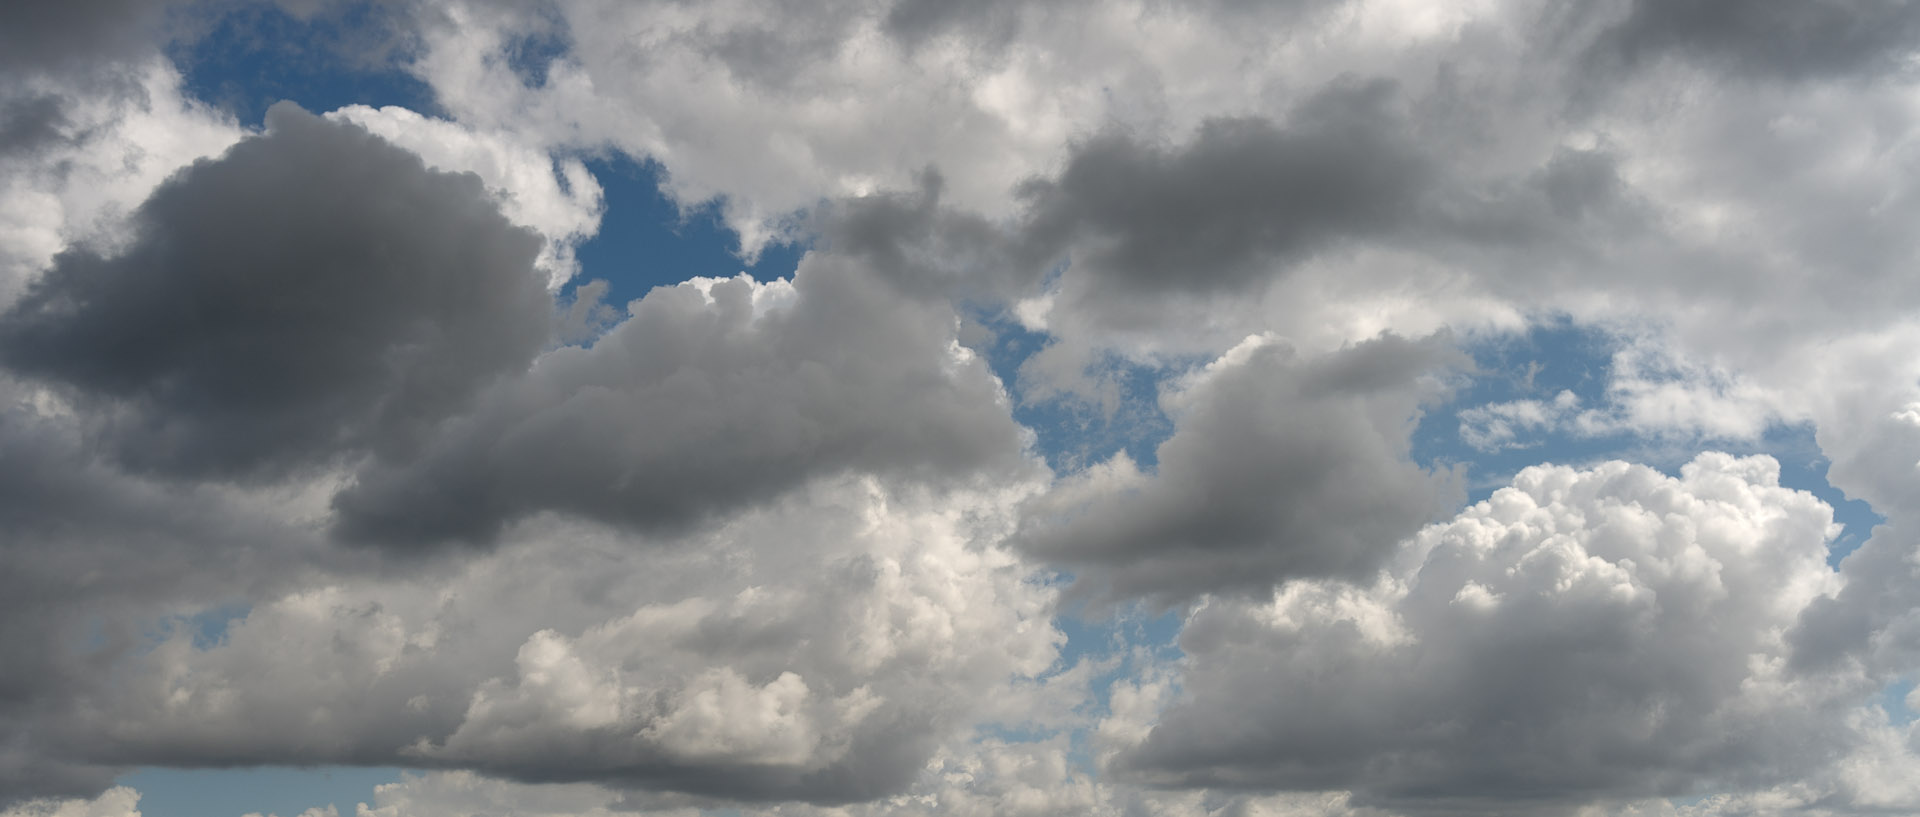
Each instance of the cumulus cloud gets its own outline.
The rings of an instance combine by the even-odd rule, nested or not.
[[[1017,472],[1026,467],[1022,440],[996,378],[956,338],[957,320],[949,306],[905,300],[848,258],[816,253],[805,258],[793,280],[701,279],[657,290],[631,305],[631,317],[585,348],[567,347],[543,356],[528,375],[490,391],[472,415],[446,427],[419,458],[376,463],[336,500],[342,536],[388,542],[489,541],[506,524],[541,511],[562,511],[645,530],[681,527],[772,497],[815,477],[853,472],[935,482]]]
[[[873,479],[836,479],[679,541],[646,540],[575,523],[542,526],[480,558],[457,561],[412,578],[298,589],[255,605],[211,644],[183,631],[127,661],[111,686],[85,696],[69,715],[43,719],[44,740],[75,755],[128,764],[202,765],[351,763],[463,768],[532,781],[594,780],[614,786],[681,791],[728,799],[839,802],[871,799],[904,789],[943,740],[967,725],[988,697],[1052,664],[1060,637],[1047,621],[1052,592],[1002,545],[1016,501],[1032,487],[1012,486],[985,493],[888,489]]]
[[[1091,292],[1169,295],[1245,289],[1277,264],[1297,258],[1340,239],[1362,237],[1391,228],[1414,212],[1429,171],[1392,107],[1396,91],[1391,82],[1335,82],[1291,111],[1285,127],[1261,118],[1209,120],[1175,152],[1120,135],[1105,135],[1076,146],[1058,177],[1034,179],[1020,188],[1030,207],[1024,240],[1046,245],[1078,245],[1073,266]]]
[[[1512,486],[1410,540],[1376,582],[1362,586],[1303,581],[1281,587],[1269,602],[1222,602],[1194,613],[1180,639],[1190,661],[1178,697],[1137,745],[1119,754],[1115,770],[1164,785],[1353,790],[1363,802],[1410,813],[1555,813],[1589,801],[1678,796],[1768,784],[1820,768],[1852,739],[1836,717],[1872,690],[1858,675],[1798,672],[1785,633],[1810,605],[1837,592],[1840,578],[1824,562],[1832,512],[1811,495],[1778,487],[1778,466],[1769,458],[1703,454],[1674,477],[1617,461],[1586,470],[1543,465],[1520,472]]]
[[[0,800],[108,793],[33,809],[130,811],[132,793],[107,788],[118,766],[374,763],[439,770],[382,790],[362,814],[687,812],[724,807],[769,814],[1413,815],[1447,813],[1711,815],[1912,811],[1913,727],[1867,703],[1920,670],[1918,278],[1911,274],[1920,204],[1911,2],[1473,2],[627,3],[421,0],[367,18],[418,27],[383,41],[434,94],[432,114],[352,105],[321,119],[278,107],[257,136],[183,93],[179,72],[158,57],[169,10],[95,3],[0,12],[0,407]],[[1836,571],[1826,566],[1829,512],[1761,460],[1704,455],[1675,478],[1624,463],[1524,471],[1514,486],[1434,527],[1463,496],[1454,476],[1412,457],[1421,411],[1476,374],[1451,350],[1546,321],[1618,330],[1612,377],[1601,397],[1497,401],[1460,412],[1467,441],[1493,451],[1555,434],[1762,441],[1781,423],[1811,423],[1835,486],[1888,518]],[[791,280],[702,279],[653,291],[620,314],[583,284],[559,319],[548,289],[570,278],[603,203],[583,158],[616,155],[658,163],[670,198],[717,207],[747,256],[781,237],[813,242]],[[1057,668],[1056,570],[1097,598],[1179,605],[1183,658],[1103,658]],[[1057,400],[1114,407],[1116,367],[1141,374],[1173,429],[1152,460],[1058,458]]]
[[[462,405],[485,381],[525,367],[547,338],[550,301],[530,269],[540,239],[505,222],[473,177],[430,173],[416,157],[353,126],[326,122],[284,103],[272,109],[266,134],[242,142],[218,159],[200,162],[159,187],[134,216],[133,239],[116,253],[83,246],[64,251],[0,320],[0,360],[17,372],[59,384],[98,417],[98,433],[119,459],[134,468],[187,475],[242,475],[285,471],[357,448],[401,445]]]
[[[31,279],[37,278],[59,252],[73,245],[118,246],[126,236],[125,218],[170,174],[196,159],[219,153],[243,135],[235,123],[182,93],[180,73],[163,61],[151,59],[127,67],[123,81],[102,86],[49,76],[24,78],[0,93],[5,113],[0,128],[12,142],[0,155],[0,281],[0,303],[12,304]]]
[[[1323,357],[1301,355],[1282,340],[1254,337],[1194,376],[1188,385],[1162,398],[1175,419],[1175,434],[1158,448],[1155,472],[1146,475],[1123,453],[1064,482],[1031,510],[1019,542],[1037,556],[1070,566],[1095,593],[1180,599],[1211,592],[1262,593],[1278,582],[1303,577],[1365,578],[1403,537],[1448,511],[1461,497],[1451,473],[1431,473],[1409,460],[1409,436],[1423,402],[1441,395],[1444,371],[1461,362],[1439,339],[1413,341],[1387,336]]]
[[[111,763],[85,752],[64,752],[55,738],[74,701],[90,693],[110,694],[112,669],[120,658],[149,644],[153,632],[200,626],[189,618],[196,612],[287,592],[318,572],[345,580],[373,567],[365,557],[333,548],[314,527],[326,510],[325,489],[236,488],[218,485],[188,485],[130,475],[98,460],[67,408],[45,390],[0,376],[0,564],[0,648],[8,657],[0,670],[0,803],[24,797],[81,795],[99,792],[117,772]]]
[[[361,105],[351,105],[326,114],[329,119],[352,122],[385,139],[420,154],[432,169],[446,172],[478,174],[511,222],[539,233],[544,241],[535,265],[549,276],[550,287],[564,283],[578,271],[574,248],[598,231],[603,199],[601,186],[579,158],[556,159],[540,148],[516,142],[512,135],[482,132],[455,122],[423,116],[408,109],[392,106],[376,109]]]
[[[543,82],[530,83],[504,59],[529,27],[524,14],[488,3],[453,3],[431,19],[416,68],[461,120],[534,132],[547,144],[606,144],[660,161],[669,174],[668,190],[686,204],[718,197],[749,251],[782,232],[785,215],[825,198],[903,188],[930,162],[948,175],[956,203],[998,210],[1013,201],[1015,185],[1056,165],[1066,145],[1111,125],[1177,135],[1229,113],[1281,114],[1298,88],[1321,85],[1355,68],[1351,53],[1325,60],[1306,30],[1289,30],[1313,15],[1270,14],[1262,7],[1226,2],[1193,11],[1150,3],[943,4],[938,14],[928,4],[675,7],[569,1],[555,6],[570,49],[546,63]],[[1385,35],[1402,23],[1386,15],[1363,20],[1363,40]],[[1234,91],[1220,87],[1225,76],[1246,77]],[[1283,4],[1306,9],[1337,4]]]

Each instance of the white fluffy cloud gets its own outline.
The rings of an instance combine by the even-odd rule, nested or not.
[[[1674,477],[1614,461],[1587,470],[1545,466],[1523,470],[1509,488],[1409,540],[1376,581],[1361,586],[1303,580],[1283,585],[1268,603],[1213,601],[1190,617],[1180,639],[1188,658],[1178,695],[1138,744],[1121,752],[1109,767],[1123,775],[1161,784],[1353,790],[1363,802],[1412,813],[1557,811],[1591,801],[1702,794],[1793,779],[1824,766],[1860,738],[1836,716],[1862,703],[1875,687],[1855,671],[1800,671],[1787,633],[1809,606],[1838,592],[1843,581],[1826,563],[1826,542],[1833,533],[1830,509],[1812,496],[1779,487],[1771,458],[1703,454]]]
[[[158,58],[127,68],[123,80],[102,84],[55,77],[31,77],[8,87],[3,96],[9,118],[27,113],[15,107],[45,99],[45,130],[41,137],[0,152],[0,303],[9,303],[62,250],[77,243],[113,246],[126,239],[123,220],[166,177],[196,159],[216,154],[245,135],[230,118],[182,94],[180,74],[172,65]]]

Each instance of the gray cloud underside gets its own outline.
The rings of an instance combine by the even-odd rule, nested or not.
[[[1044,589],[1024,582],[1010,560],[975,536],[1002,525],[998,503],[976,494],[877,492],[870,482],[850,478],[819,485],[786,500],[733,516],[722,529],[693,534],[665,549],[593,526],[549,525],[479,557],[337,585],[266,593],[214,643],[200,643],[190,630],[101,655],[119,669],[59,696],[69,708],[23,713],[51,762],[187,766],[358,764],[473,769],[525,781],[583,780],[741,800],[862,801],[904,788],[942,740],[1010,676],[1035,674],[1052,662],[1059,636],[1044,623]]]
[[[120,461],[133,469],[189,477],[277,475],[355,450],[401,448],[463,405],[483,383],[523,369],[547,340],[551,302],[531,267],[540,239],[504,221],[475,178],[430,172],[418,158],[351,125],[329,123],[283,103],[270,112],[267,135],[244,141],[218,159],[195,164],[161,186],[134,216],[135,237],[120,250],[69,249],[0,319],[0,360],[17,372],[57,383],[91,414],[98,436]]]
[[[1341,82],[1294,108],[1285,127],[1257,118],[1211,120],[1188,143],[1170,151],[1119,135],[1104,135],[1075,146],[1065,169],[1055,178],[1035,179],[1021,189],[1030,208],[1021,239],[1030,245],[1079,247],[1074,263],[1094,279],[1093,287],[1136,295],[1209,292],[1244,288],[1276,263],[1294,260],[1341,238],[1364,238],[1396,226],[1411,214],[1431,172],[1389,107],[1396,94],[1391,83]]]
[[[1282,342],[1268,342],[1246,350],[1244,359],[1223,361],[1198,384],[1177,395],[1176,431],[1157,451],[1158,466],[1150,476],[1136,473],[1131,462],[1117,461],[1096,467],[1036,503],[1016,541],[1037,557],[1075,569],[1083,591],[1119,598],[1142,596],[1181,601],[1209,593],[1268,593],[1278,582],[1301,577],[1366,578],[1403,538],[1454,507],[1464,497],[1452,473],[1431,473],[1409,460],[1410,436],[1422,403],[1442,396],[1445,371],[1464,362],[1439,339],[1415,342],[1387,335],[1321,359],[1301,356]]]
[[[1599,39],[1589,57],[1596,60],[1616,59],[1630,62],[1658,57],[1723,61],[1734,70],[1793,79],[1880,73],[1902,68],[1899,63],[1920,41],[1920,5],[1908,0],[1868,0],[1864,2],[1839,2],[1835,0],[1780,4],[1742,0],[1634,0],[1629,15]]]
[[[68,747],[61,737],[76,702],[90,695],[114,695],[116,665],[149,645],[156,619],[280,592],[323,575],[345,580],[375,565],[330,545],[317,532],[288,522],[289,505],[230,493],[213,486],[181,486],[128,475],[95,459],[82,436],[64,418],[43,416],[25,406],[30,389],[11,379],[0,380],[0,494],[0,648],[9,658],[0,665],[0,804],[25,797],[91,794],[108,784],[122,769],[95,748]]]
[[[528,375],[492,390],[472,415],[448,425],[418,458],[375,463],[335,500],[342,537],[389,542],[490,541],[506,523],[542,511],[569,513],[642,530],[675,530],[792,489],[814,476],[856,472],[921,481],[965,480],[978,473],[1014,473],[1024,467],[1020,435],[998,384],[981,362],[955,343],[956,320],[950,309],[901,298],[848,258],[814,253],[802,264],[793,281],[759,285],[746,278],[657,289],[631,306],[632,316],[586,348],[566,348],[545,355]]]

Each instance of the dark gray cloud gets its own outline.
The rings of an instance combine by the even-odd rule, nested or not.
[[[1830,581],[1825,559],[1830,509],[1811,495],[1779,488],[1775,462],[1707,453],[1672,477],[1615,461],[1584,471],[1546,465],[1521,472],[1512,485],[1448,523],[1423,530],[1370,589],[1307,581],[1284,587],[1268,603],[1213,603],[1189,621],[1180,641],[1189,663],[1181,695],[1139,746],[1124,753],[1115,770],[1160,785],[1310,791],[1352,789],[1358,802],[1409,814],[1570,814],[1593,802],[1742,790],[1800,778],[1843,754],[1852,734],[1837,715],[1876,688],[1855,675],[1804,675],[1782,670],[1788,648],[1777,635]]]
[[[60,139],[62,126],[67,124],[64,99],[53,93],[0,98],[0,159],[29,154]]]
[[[1258,292],[1317,254],[1370,240],[1413,242],[1474,232],[1493,233],[1510,242],[1542,241],[1540,234],[1568,232],[1554,220],[1577,220],[1587,213],[1606,178],[1576,177],[1581,168],[1554,166],[1553,210],[1541,215],[1547,195],[1531,184],[1496,190],[1470,190],[1447,179],[1444,167],[1420,144],[1394,82],[1342,77],[1300,102],[1282,120],[1250,117],[1209,119],[1186,141],[1169,145],[1117,127],[1071,146],[1059,172],[1029,179],[1017,190],[1025,206],[1013,219],[992,220],[944,202],[946,181],[938,167],[922,171],[917,189],[835,201],[815,214],[811,224],[827,247],[862,258],[905,291],[998,305],[1030,294],[1041,283],[1058,289],[1057,314],[1110,327],[1151,327],[1174,306],[1192,306]],[[1606,166],[1585,174],[1603,177]]]
[[[899,290],[917,297],[950,298],[995,303],[1038,282],[1047,261],[1049,248],[1022,246],[1007,229],[980,216],[941,203],[947,182],[937,169],[929,168],[921,173],[916,190],[890,191],[826,203],[811,219],[820,248],[858,259]]]
[[[1179,600],[1210,592],[1263,594],[1280,581],[1302,577],[1366,578],[1405,536],[1450,510],[1465,497],[1452,474],[1425,471],[1409,459],[1410,435],[1422,402],[1441,395],[1437,374],[1464,361],[1439,338],[1415,342],[1388,335],[1324,357],[1301,356],[1284,343],[1268,342],[1234,351],[1173,400],[1176,432],[1157,449],[1158,468],[1150,475],[1136,473],[1131,462],[1113,461],[1070,479],[1034,507],[1016,540],[1026,551],[1075,570],[1083,592]]]
[[[739,279],[657,289],[631,306],[632,316],[587,348],[563,348],[544,356],[528,375],[495,389],[473,415],[448,426],[419,460],[380,461],[336,499],[340,534],[348,539],[396,542],[489,541],[509,522],[540,511],[560,511],[642,529],[671,529],[777,495],[815,476],[853,471],[931,480],[1021,468],[1020,435],[994,377],[953,341],[957,322],[950,307],[906,300],[849,258],[816,253],[804,260],[793,281],[762,285]]]
[[[152,40],[159,31],[170,3],[131,0],[23,0],[0,5],[0,71],[91,69],[99,64],[154,48]]]
[[[308,578],[316,569],[347,577],[372,566],[368,558],[332,547],[307,525],[287,519],[285,506],[214,488],[147,481],[97,462],[69,414],[32,409],[32,389],[0,376],[0,656],[0,795],[0,806],[29,797],[94,794],[114,777],[116,764],[99,756],[97,744],[75,745],[66,740],[73,707],[84,695],[114,695],[112,670],[144,650],[154,629],[179,611],[246,602]]]
[[[132,243],[115,254],[84,247],[67,250],[0,320],[0,361],[18,372],[59,384],[91,415],[95,432],[119,461],[136,469],[176,475],[231,477],[278,473],[356,448],[401,446],[462,405],[478,387],[497,376],[522,370],[547,340],[551,301],[531,267],[540,239],[504,220],[476,177],[430,172],[417,157],[348,124],[331,123],[284,103],[271,109],[266,135],[245,140],[217,159],[199,161],[161,186],[134,216]]]
[[[1363,237],[1388,230],[1412,216],[1433,170],[1420,155],[1393,109],[1395,89],[1390,81],[1340,81],[1294,108],[1284,126],[1258,118],[1218,119],[1203,124],[1191,143],[1173,150],[1114,133],[1077,145],[1057,178],[1033,180],[1021,190],[1030,207],[1022,241],[1034,246],[1074,248],[1074,264],[1093,289],[1135,294],[1208,293],[1239,289],[1270,275],[1277,262],[1297,260],[1342,239]]]
[[[1547,279],[1552,286],[1570,285],[1562,273],[1569,262],[1591,258],[1593,243],[1629,237],[1653,219],[1619,174],[1618,157],[1603,149],[1579,150],[1561,147],[1536,166],[1512,177],[1474,184],[1458,184],[1433,200],[1416,231],[1442,255],[1456,248],[1534,262],[1524,276]],[[1557,259],[1559,266],[1551,270],[1539,270],[1538,259],[1543,254]]]
[[[966,2],[942,2],[938,0],[895,0],[882,20],[884,30],[903,44],[913,48],[928,40],[950,34],[959,35],[972,46],[1003,46],[1017,34],[1023,9],[1032,5],[1011,0],[970,0]]]
[[[1765,0],[1634,0],[1628,18],[1600,36],[1588,57],[1633,63],[1660,57],[1717,62],[1740,73],[1790,79],[1884,72],[1901,68],[1901,60],[1920,48],[1920,4],[1909,0],[1810,0],[1784,3]]]

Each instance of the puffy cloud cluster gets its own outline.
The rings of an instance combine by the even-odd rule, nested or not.
[[[472,178],[432,173],[414,156],[352,126],[331,124],[284,103],[270,111],[266,135],[241,142],[218,159],[194,164],[158,187],[133,216],[131,240],[110,252],[84,247],[65,251],[0,319],[0,361],[17,373],[53,382],[97,417],[101,435],[120,460],[137,469],[186,475],[241,475],[278,472],[323,459],[343,449],[397,447],[464,405],[481,383],[525,367],[547,339],[550,302],[529,271],[540,239],[503,219]]]
[[[1826,543],[1833,531],[1830,509],[1814,497],[1777,486],[1778,466],[1769,458],[1704,454],[1672,476],[1615,461],[1586,470],[1540,465],[1453,520],[1421,530],[1370,585],[1301,581],[1281,586],[1270,602],[1212,602],[1190,617],[1180,639],[1189,661],[1178,696],[1139,743],[1121,752],[1114,765],[1129,775],[1162,784],[1353,791],[1363,802],[1409,813],[1551,813],[1590,801],[1684,796],[1761,787],[1823,766],[1860,738],[1839,716],[1873,693],[1870,680],[1853,671],[1808,671],[1796,666],[1790,633],[1807,609],[1838,592],[1842,580],[1826,563]]]
[[[0,303],[11,303],[57,254],[73,245],[114,245],[125,238],[124,219],[158,183],[188,162],[219,153],[243,135],[227,117],[183,95],[177,70],[160,60],[148,60],[129,67],[104,89],[64,76],[24,76],[0,93],[0,216]]]
[[[1048,622],[1050,594],[994,539],[1003,536],[1020,489],[984,494],[887,490],[870,477],[828,481],[775,505],[678,540],[643,540],[579,523],[546,525],[482,558],[415,577],[298,590],[251,608],[211,643],[184,629],[129,662],[114,682],[80,695],[69,715],[46,724],[48,742],[72,753],[124,764],[347,763],[469,768],[523,780],[589,780],[739,799],[864,800],[904,787],[943,740],[1013,678],[1035,675],[1052,664],[1060,637]]]
[[[1251,338],[1162,398],[1177,424],[1173,435],[1158,447],[1155,471],[1147,475],[1123,452],[1062,481],[1052,493],[1032,506],[1018,542],[1037,556],[1075,569],[1084,585],[1110,597],[1186,600],[1211,592],[1263,595],[1279,582],[1302,577],[1369,577],[1397,542],[1459,503],[1462,494],[1451,473],[1432,473],[1410,461],[1408,440],[1422,403],[1442,395],[1448,367],[1462,362],[1438,339],[1415,341],[1385,336],[1323,357],[1308,357],[1274,337]]]
[[[632,316],[585,348],[564,348],[545,355],[528,374],[488,394],[473,414],[447,426],[421,455],[369,468],[336,502],[344,535],[383,541],[489,540],[508,522],[546,509],[644,528],[680,527],[776,495],[818,475],[851,472],[887,474],[923,481],[965,480],[975,473],[1015,473],[1024,467],[1021,438],[997,382],[977,357],[956,342],[957,325],[951,306],[922,304],[897,296],[848,259],[817,254],[804,261],[793,282],[702,279],[655,291],[630,306]]]
[[[573,249],[597,231],[602,210],[602,188],[580,158],[555,159],[539,147],[518,142],[509,134],[481,132],[459,123],[426,117],[407,109],[391,106],[376,109],[354,104],[330,113],[327,117],[354,123],[392,143],[419,154],[434,169],[453,173],[470,172],[479,175],[509,221],[537,232],[544,240],[535,266],[548,274],[550,283],[556,286],[579,272]]]
[[[6,577],[0,788],[4,800],[95,792],[126,764],[379,763],[475,768],[523,780],[574,776],[744,799],[858,800],[901,789],[945,736],[966,726],[994,689],[1051,665],[1058,636],[1046,621],[1051,591],[999,543],[1039,476],[998,382],[958,340],[953,308],[900,295],[858,260],[816,253],[790,281],[700,280],[654,292],[590,347],[554,347],[555,305],[538,273],[542,236],[509,220],[485,179],[440,171],[344,117],[319,118],[285,104],[270,111],[266,131],[178,171],[129,213],[118,242],[78,242],[49,259],[0,320],[8,377],[0,382]],[[480,560],[403,558],[329,541],[330,534],[410,549],[452,537],[501,547]],[[397,117],[423,130],[426,154],[447,126]]]
[[[375,793],[360,817],[501,813],[591,815],[731,808],[776,815],[1843,814],[1916,811],[1914,726],[1873,702],[1920,674],[1920,349],[1914,3],[1484,2],[675,2],[415,0],[372,13],[399,47],[381,54],[430,88],[434,109],[273,107],[259,133],[189,96],[167,55],[214,29],[236,4],[16,4],[0,12],[0,762],[0,808],[59,814],[130,814],[138,796],[110,782],[127,765],[390,764],[429,770]],[[1674,477],[1624,462],[1534,468],[1463,512],[1466,469],[1416,456],[1429,409],[1504,374],[1470,353],[1531,326],[1562,321],[1601,330],[1609,363],[1589,390],[1495,398],[1457,412],[1466,443],[1495,455],[1555,434],[1759,447],[1783,423],[1811,425],[1834,486],[1887,518],[1856,552],[1829,568],[1830,510],[1761,458],[1703,454]],[[609,306],[573,253],[599,229],[604,193],[588,166],[608,155],[655,163],[673,200],[717,207],[748,257],[776,239],[811,242],[791,278],[699,278]],[[1053,626],[1063,586],[1111,609],[1173,610],[1179,657],[1125,639],[1090,657]],[[1090,415],[1152,447],[1054,457]],[[337,7],[288,0],[300,20]]]

